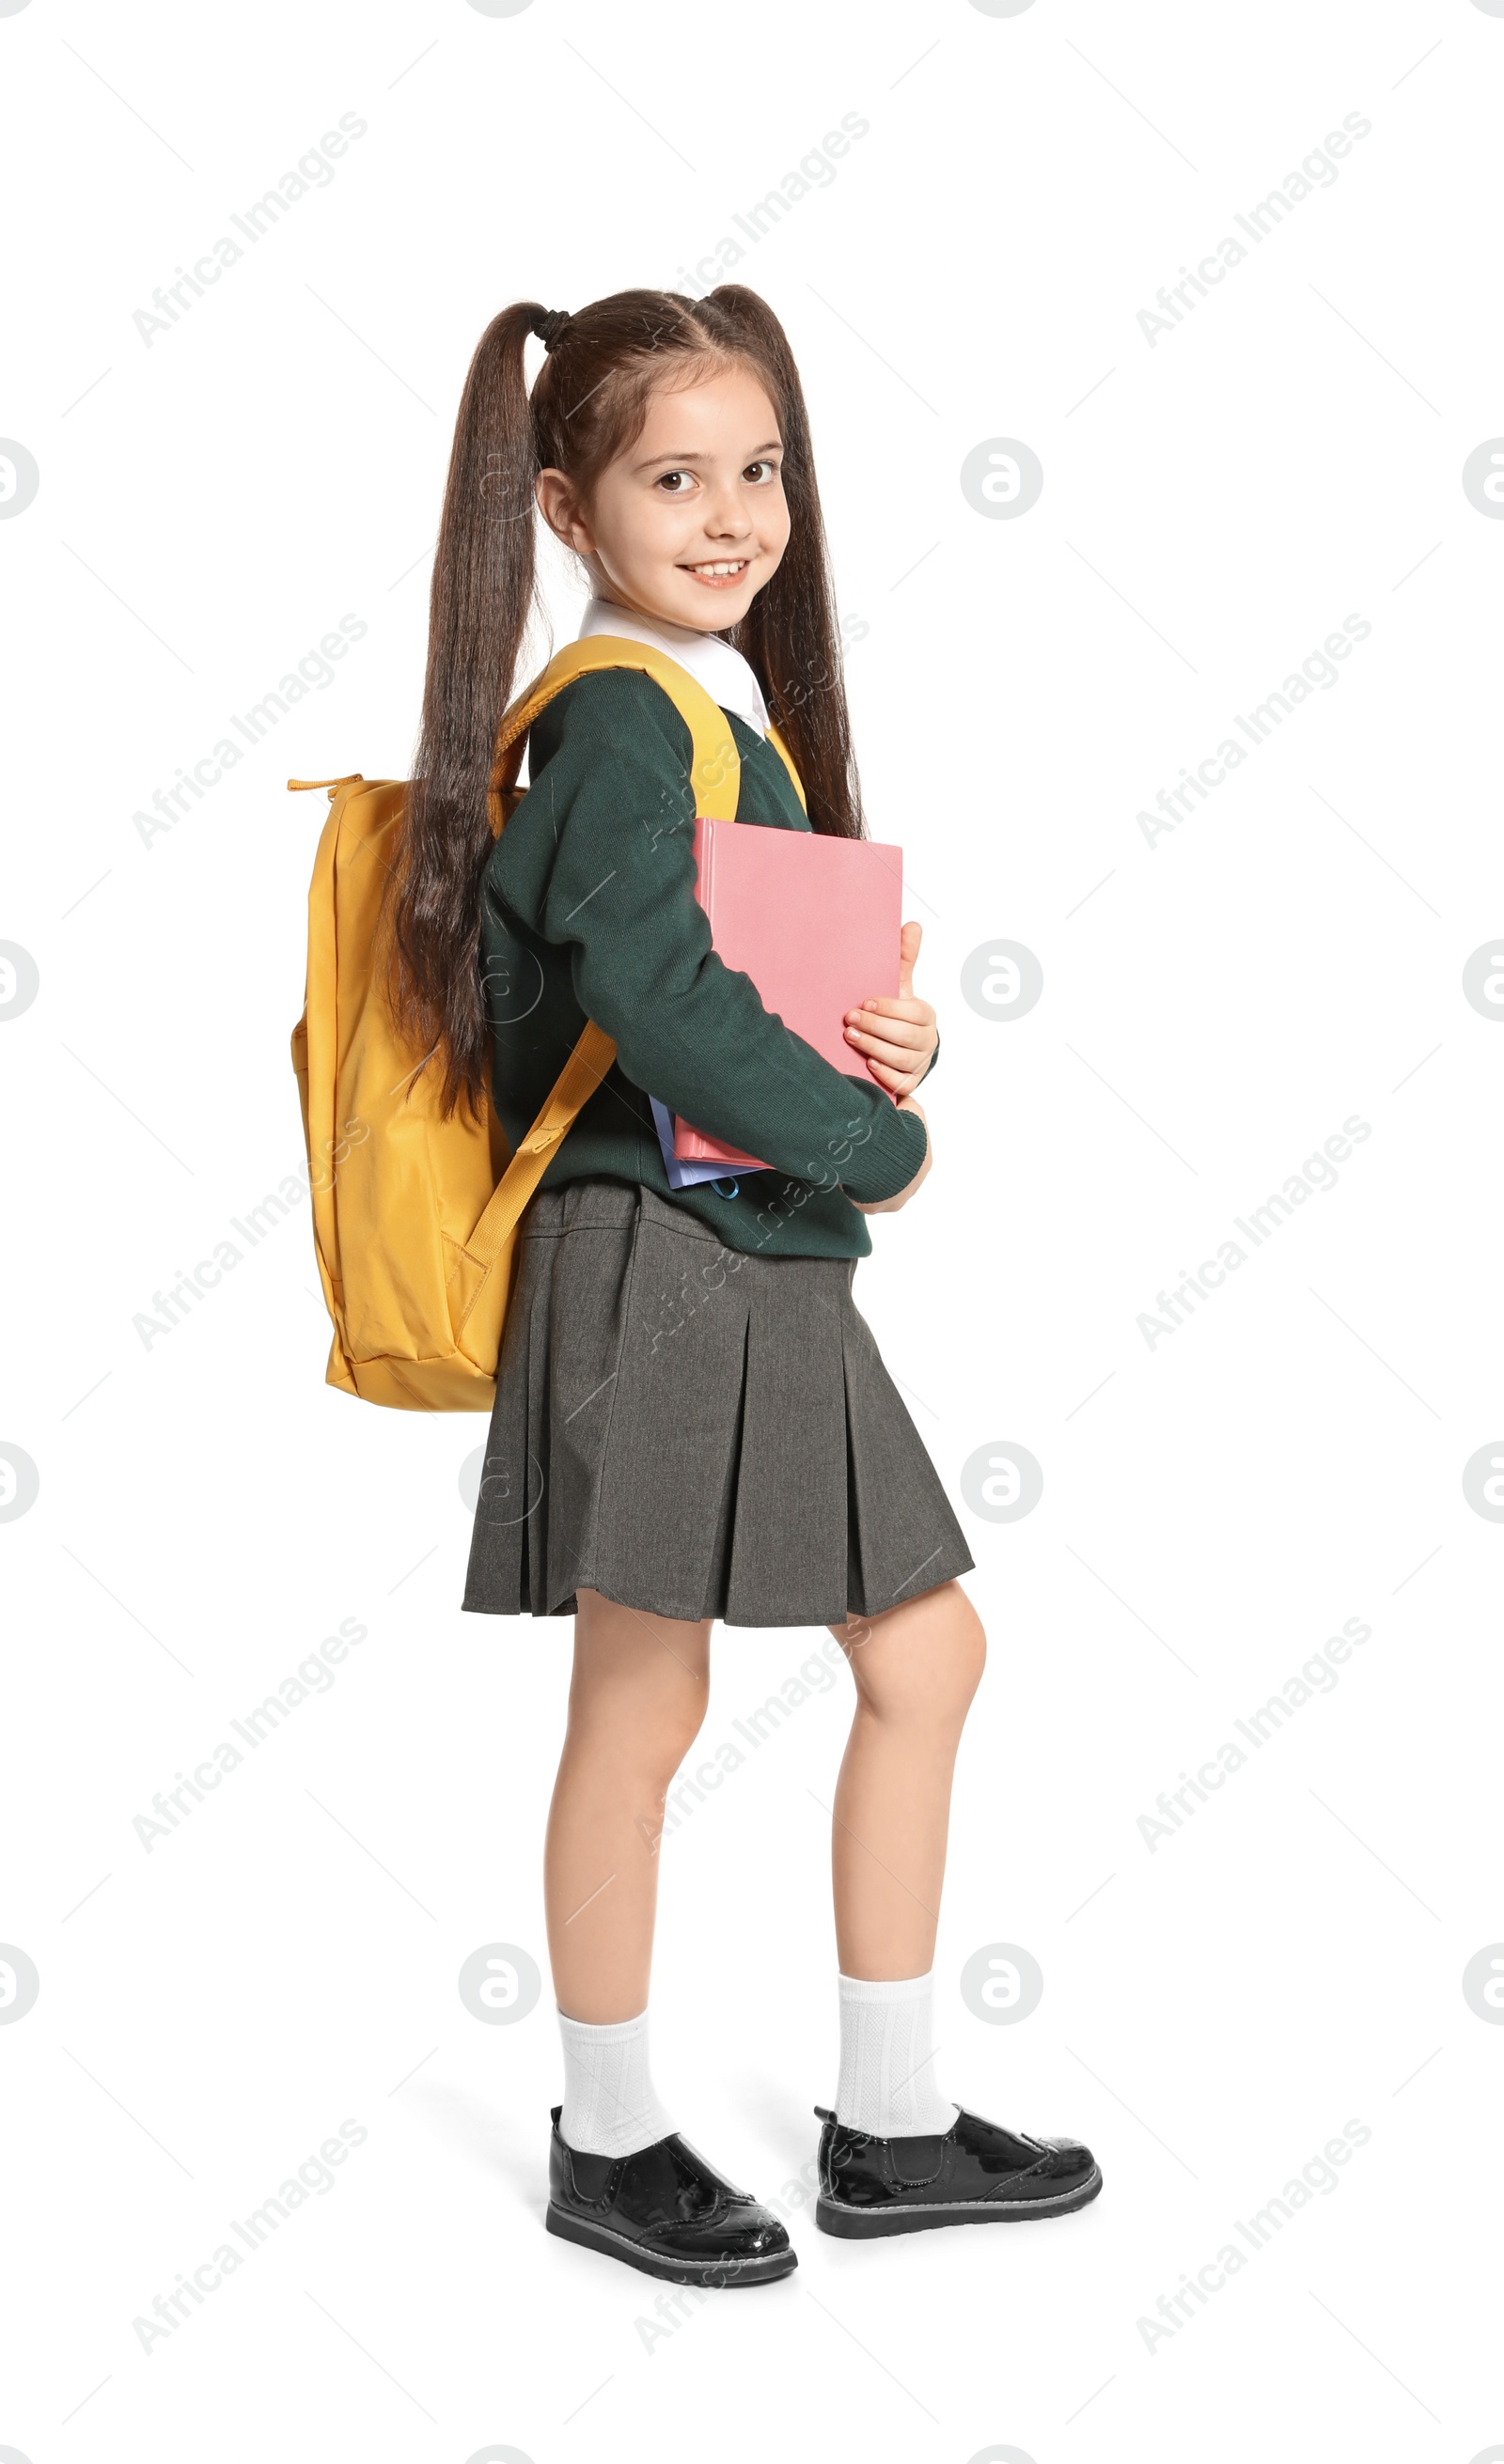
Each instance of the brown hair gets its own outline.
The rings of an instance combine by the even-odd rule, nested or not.
[[[443,1059],[443,1108],[481,1110],[489,1081],[490,1037],[478,978],[479,878],[494,843],[486,800],[499,723],[507,708],[536,594],[536,473],[560,468],[586,504],[599,473],[640,434],[651,392],[742,362],[762,380],[774,406],[784,445],[783,481],[792,519],[788,544],[777,570],[728,637],[749,661],[802,778],[813,828],[834,836],[865,836],[840,661],[836,614],[803,390],[785,332],[769,306],[750,289],[728,283],[697,301],[673,293],[628,289],[591,304],[562,322],[530,394],[524,378],[524,342],[544,311],[534,301],[508,306],[486,328],[470,365],[457,418],[431,581],[429,649],[419,739],[397,869],[389,888],[391,1009],[413,1050]]]

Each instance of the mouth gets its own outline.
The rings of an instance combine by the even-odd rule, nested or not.
[[[735,587],[748,568],[750,558],[721,560],[684,565],[678,567],[706,587],[724,589]]]

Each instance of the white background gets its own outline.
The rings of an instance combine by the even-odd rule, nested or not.
[[[1006,19],[969,6],[617,8],[544,0],[502,20],[457,0],[220,11],[35,0],[3,20],[7,356],[0,429],[35,456],[36,500],[3,526],[11,847],[0,935],[35,958],[38,998],[0,1026],[11,1142],[5,1441],[39,1467],[36,1504],[7,1523],[2,1939],[36,1963],[36,2006],[1,2032],[6,2231],[0,2448],[30,2459],[586,2457],[831,2452],[938,2464],[1297,2453],[1463,2464],[1504,2442],[1496,2342],[1501,2034],[1464,2000],[1464,1965],[1504,1934],[1498,1855],[1499,1529],[1464,1497],[1463,1465],[1501,1437],[1496,1020],[1463,998],[1463,966],[1502,922],[1496,772],[1501,529],[1464,495],[1464,460],[1504,428],[1497,273],[1504,19],[1468,0],[1276,0],[1255,11],[1044,0]],[[569,1625],[463,1617],[461,1465],[484,1426],[368,1410],[331,1391],[306,1211],[276,1228],[176,1331],[144,1345],[132,1320],[293,1168],[301,1138],[286,1039],[302,999],[302,903],[324,798],[286,796],[287,776],[407,774],[421,691],[430,555],[463,372],[498,307],[675,284],[850,111],[869,133],[735,268],[785,319],[808,392],[834,560],[871,828],[902,844],[945,1048],[927,1093],[940,1161],[918,1204],[878,1222],[855,1291],[966,1524],[992,1658],[962,1748],[938,1964],[941,2086],[1002,2122],[1090,2139],[1107,2189],[1072,2220],[854,2246],[827,2240],[796,2199],[836,2069],[827,1818],[849,1683],[816,1696],[668,1841],[652,2007],[657,2083],[690,2138],[788,2215],[802,2264],[783,2285],[656,2315],[654,2283],[543,2235],[547,2109],[562,2082],[548,1993],[514,2026],[479,2025],[455,1990],[461,1960],[492,1942],[544,1955],[538,1867],[566,1686]],[[337,1677],[148,1854],[132,1824],[345,1617],[369,1628]],[[335,173],[148,345],[132,318],[348,111],[367,123]],[[368,2134],[333,2180],[149,2353],[132,2326],[348,2118]],[[1355,1113],[1371,1134],[1192,1318],[1150,1348],[1136,1321]],[[1353,613],[1370,634],[1191,817],[1150,846],[1138,819]],[[349,612],[365,636],[233,771],[148,846],[134,820]],[[1150,1848],[1139,1823],[1350,1618],[1372,1638],[1218,1793]],[[1209,297],[1150,346],[1138,317],[1354,112],[1371,131]],[[1172,2335],[1139,2326],[1351,2121],[1368,2143]],[[823,1637],[718,1631],[708,1743],[782,1684]],[[1046,1984],[1027,2022],[988,2026],[958,1991],[965,1959],[994,1943],[1027,1947]],[[962,495],[964,456],[996,437],[1031,447],[1045,489],[1026,517],[986,519]],[[1046,989],[1027,1019],[977,1015],[959,977],[988,935],[1032,950]],[[962,1463],[1013,1445],[1043,1466],[1042,1502],[1011,1524],[960,1507]],[[551,566],[561,642],[580,594]]]

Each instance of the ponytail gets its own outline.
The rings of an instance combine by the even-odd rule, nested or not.
[[[524,344],[541,303],[513,304],[491,322],[474,355],[457,415],[431,586],[429,649],[419,737],[396,878],[390,888],[390,991],[393,1015],[414,1053],[443,1056],[443,1111],[452,1112],[461,1097],[478,1114],[489,1077],[490,1034],[478,979],[479,879],[494,842],[486,801],[496,744],[535,599],[535,441],[523,363]]]
[[[741,285],[722,285],[698,305],[716,311],[741,352],[763,371],[779,416],[784,444],[783,480],[790,514],[790,539],[778,567],[729,637],[760,676],[772,721],[785,738],[804,785],[813,827],[827,834],[858,837],[866,835],[842,670],[833,583],[815,473],[808,417],[797,366],[781,322],[758,294]]]

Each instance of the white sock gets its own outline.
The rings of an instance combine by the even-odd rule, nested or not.
[[[560,2124],[561,2135],[571,2149],[617,2158],[638,2151],[669,2134],[675,2126],[656,2098],[649,2072],[647,2013],[619,2023],[593,2025],[573,2020],[558,2012],[564,2058],[565,2083]]]
[[[896,1981],[868,1981],[838,1975],[840,2009],[840,2068],[835,2108],[837,2121],[853,2129],[885,2138],[939,2134],[948,2131],[961,2108],[939,2094],[934,2081],[931,2051],[933,1970],[923,1975]]]

